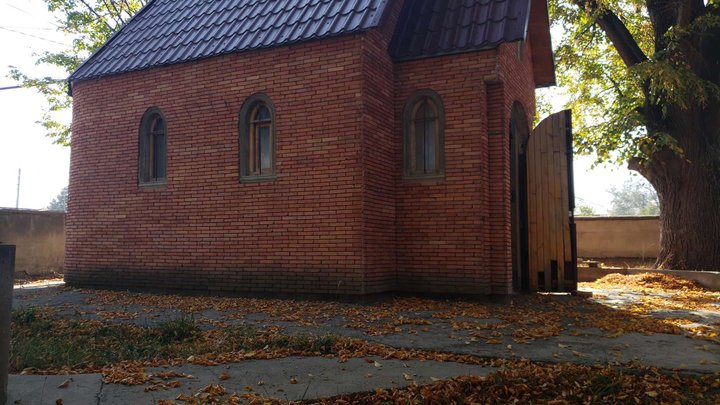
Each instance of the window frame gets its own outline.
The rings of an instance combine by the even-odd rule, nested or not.
[[[428,89],[424,89],[413,93],[408,99],[405,105],[403,113],[403,178],[409,180],[441,180],[445,178],[445,112],[443,102],[439,94],[432,90]],[[413,154],[412,145],[414,145],[416,116],[418,110],[424,101],[430,101],[437,115],[436,130],[436,136],[437,140],[436,149],[436,171],[433,173],[412,173],[411,168],[413,163],[412,158]]]
[[[240,182],[255,182],[272,181],[276,179],[276,113],[275,106],[267,95],[263,93],[256,93],[246,99],[241,108],[239,115],[238,139],[239,147],[239,178]],[[270,115],[269,123],[270,149],[270,168],[268,173],[262,173],[262,167],[260,173],[251,173],[250,165],[251,161],[251,139],[257,139],[258,148],[260,143],[259,131],[264,125],[254,118],[262,104],[266,107]],[[262,157],[258,155],[256,160],[261,161]]]
[[[138,167],[138,185],[141,187],[161,187],[167,185],[168,169],[168,139],[167,120],[159,107],[150,107],[143,115],[141,121],[139,130]],[[156,157],[154,153],[154,135],[152,126],[156,117],[161,118],[163,125],[164,149],[164,177],[156,177]]]

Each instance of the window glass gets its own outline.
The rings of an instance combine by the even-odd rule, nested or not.
[[[412,173],[423,173],[425,168],[424,167],[424,161],[425,127],[423,121],[415,121],[414,126],[414,139],[415,149],[413,158],[414,162],[412,169]]]
[[[240,119],[240,177],[248,180],[272,178],[275,168],[274,161],[275,155],[274,150],[275,146],[274,109],[270,101],[266,96],[258,94],[249,98],[242,107]]]
[[[425,159],[425,168],[424,173],[428,174],[435,173],[436,169],[436,146],[437,142],[435,128],[437,123],[435,119],[425,121],[424,126],[425,144],[424,148],[425,154],[424,161]]]
[[[143,117],[141,122],[140,141],[140,160],[139,164],[140,168],[140,172],[139,179],[140,183],[158,183],[165,180],[167,172],[166,124],[160,112],[157,108],[151,108]]]
[[[260,168],[262,173],[267,173],[271,168],[271,147],[270,130],[270,126],[264,125],[260,127],[260,156],[261,166]]]
[[[405,108],[404,143],[405,166],[404,171],[406,176],[415,177],[431,177],[444,174],[443,145],[443,133],[444,119],[441,101],[438,95],[431,91],[422,91],[410,98]]]

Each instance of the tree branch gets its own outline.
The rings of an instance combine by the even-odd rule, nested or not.
[[[665,35],[672,26],[676,23],[678,12],[676,0],[646,0],[646,6],[653,29],[655,48],[656,52],[665,48],[667,44],[665,37]]]
[[[133,15],[130,11],[131,10],[131,6],[128,4],[126,0],[121,0],[122,4],[123,2],[124,7],[122,7],[128,15],[130,19],[131,17],[132,19]],[[139,3],[141,3],[141,7],[145,5],[147,1],[143,0]]]
[[[696,17],[702,13],[705,7],[703,1],[704,0],[680,0],[678,3],[678,25],[682,27],[687,27]]]
[[[125,1],[109,0],[113,5],[113,6],[118,8],[119,10],[119,14],[124,23],[125,23],[134,16],[133,15],[130,11],[130,7]],[[122,15],[123,11],[126,15],[127,13],[127,18],[122,17]]]
[[[120,12],[116,7],[113,1],[111,0],[110,1],[106,0],[102,0],[105,6],[109,11],[111,8],[114,13],[115,14],[112,14],[113,19],[117,25],[118,27],[124,23],[124,20],[123,20]]]
[[[625,97],[623,92],[619,85],[619,83],[613,79],[610,75],[606,73],[604,75],[611,83],[617,94],[620,98],[624,98]]]
[[[596,0],[574,0],[576,5],[592,14],[597,14],[595,21],[601,27],[615,47],[618,53],[623,60],[626,66],[631,67],[641,63],[647,61],[647,57],[637,43],[628,29],[615,13],[610,10],[601,10]]]
[[[648,167],[647,162],[644,158],[636,157],[631,157],[628,161],[627,169],[635,171],[641,175],[652,184],[654,179],[651,172]]]
[[[92,14],[93,14],[101,21],[105,24],[107,28],[111,30],[112,33],[116,30],[107,22],[107,20],[100,15],[93,7],[84,0],[80,0],[87,8]]]

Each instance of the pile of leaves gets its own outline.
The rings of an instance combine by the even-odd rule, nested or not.
[[[695,281],[680,278],[672,275],[655,272],[628,275],[618,274],[611,274],[607,275],[602,278],[590,283],[581,283],[585,286],[597,288],[612,289],[622,288],[627,290],[643,292],[672,292],[683,291],[710,292]]]
[[[720,292],[707,289],[696,282],[661,273],[643,273],[632,275],[611,274],[591,283],[581,283],[580,287],[617,292],[621,294],[628,292],[641,293],[619,310],[629,313],[628,319],[646,317],[654,312],[671,311],[711,311],[716,312],[720,310]],[[672,333],[689,333],[693,336],[713,341],[719,341],[720,331],[720,325],[702,325],[697,323],[698,319],[690,315],[684,316],[667,316],[662,322],[670,328],[680,330]]]

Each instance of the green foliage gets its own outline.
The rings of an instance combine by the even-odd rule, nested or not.
[[[597,216],[597,214],[594,208],[588,205],[581,205],[576,208],[576,216],[582,216],[580,217],[591,216]]]
[[[574,129],[577,151],[581,154],[596,154],[599,161],[620,161],[635,152],[623,153],[622,149],[631,149],[636,140],[645,134],[638,128],[643,123],[636,110],[642,103],[642,94],[637,82],[629,74],[622,60],[600,28],[594,22],[594,16],[589,14],[573,3],[565,0],[552,0],[550,4],[551,21],[554,26],[559,28],[562,35],[555,51],[558,61],[556,65],[558,85],[566,88],[570,97],[566,106],[574,111]],[[627,10],[627,16],[633,18],[634,25],[643,40],[642,44],[646,49],[652,47],[652,38],[645,35],[647,30],[634,12]]]
[[[576,135],[576,146],[578,154],[594,154],[597,158],[596,163],[622,164],[632,158],[646,159],[659,149],[666,147],[683,154],[676,135],[665,129],[668,115],[672,109],[685,110],[720,100],[720,84],[710,76],[701,74],[697,66],[707,62],[695,44],[700,36],[716,35],[720,24],[716,0],[711,1],[702,15],[682,26],[676,23],[660,38],[656,38],[657,27],[652,24],[646,2],[641,0],[610,0],[595,2],[579,0],[550,0],[551,21],[556,41],[555,52],[558,85],[565,89],[569,98],[564,107],[574,110],[574,131]],[[608,10],[615,13],[647,57],[646,61],[628,66],[597,22],[598,17]],[[676,4],[668,4],[667,8],[652,10],[671,20]],[[551,97],[546,94],[539,99],[540,109],[547,109],[546,104]]]
[[[14,310],[12,314],[10,368],[14,373],[30,367],[41,369],[66,367],[105,366],[127,360],[141,360],[187,358],[192,355],[258,350],[270,351],[284,349],[321,355],[334,353],[337,338],[333,335],[315,335],[307,334],[285,335],[248,326],[232,326],[213,331],[201,331],[192,318],[184,317],[166,320],[155,325],[142,327],[110,321],[67,320],[59,319],[47,308],[30,307]]]
[[[68,192],[68,188],[66,185],[61,191],[50,203],[47,207],[47,210],[52,211],[60,211],[64,212],[67,210]]]
[[[36,307],[29,307],[17,309],[12,311],[11,318],[11,322],[16,325],[23,326],[31,324],[35,322],[38,318],[38,311]]]
[[[173,319],[161,322],[157,326],[160,336],[160,341],[165,344],[173,342],[179,342],[190,339],[200,330],[196,324],[193,318],[183,317]]]
[[[145,0],[44,0],[49,10],[55,17],[55,21],[59,31],[74,38],[70,47],[60,52],[41,52],[35,64],[57,67],[69,75],[93,52],[97,49],[148,1]],[[48,77],[37,78],[28,76],[16,68],[10,66],[10,77],[20,82],[23,87],[34,88],[47,99],[47,107],[42,118],[39,122],[46,130],[48,135],[56,144],[70,145],[71,133],[69,125],[56,119],[56,113],[71,107],[72,100],[68,93],[67,82],[63,79],[59,80]]]
[[[613,195],[612,203],[612,207],[610,211],[610,215],[629,215],[633,216],[642,215],[659,215],[659,203],[657,195],[649,183],[642,179],[636,180],[627,180],[621,188],[613,187],[608,191]]]

